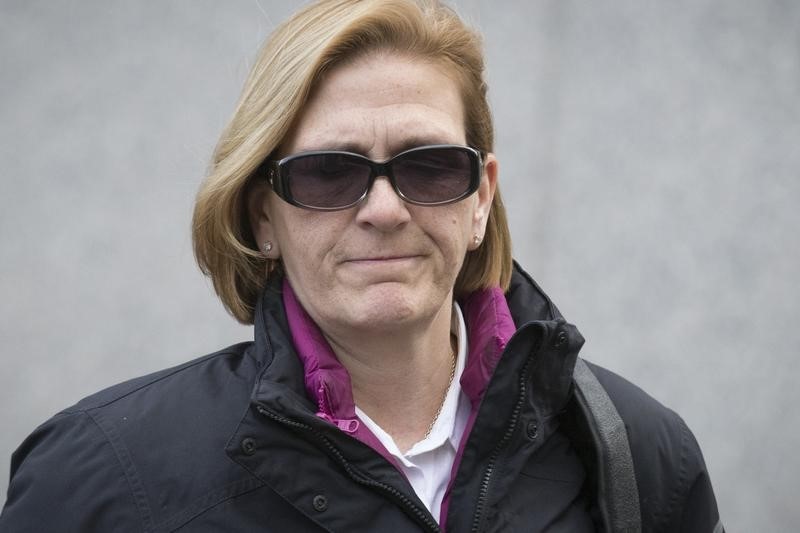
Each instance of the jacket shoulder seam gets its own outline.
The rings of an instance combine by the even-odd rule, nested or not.
[[[111,447],[126,480],[127,485],[141,517],[143,525],[143,531],[153,531],[153,521],[146,494],[130,454],[111,424],[107,424],[99,410],[92,413],[84,409],[83,414],[89,418],[96,425]]]
[[[659,521],[661,526],[665,527],[670,524],[675,511],[680,508],[680,504],[685,498],[685,494],[689,488],[688,460],[690,437],[690,431],[688,427],[681,417],[673,411],[669,410],[677,422],[680,433],[680,452],[678,460],[677,477],[675,484],[668,497],[666,507]]]

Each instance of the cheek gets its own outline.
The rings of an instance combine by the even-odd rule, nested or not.
[[[280,216],[275,219],[276,238],[280,247],[281,256],[289,276],[293,277],[304,276],[315,276],[320,270],[327,256],[336,244],[341,233],[339,221],[335,213],[319,213],[291,208],[291,210],[281,212]]]
[[[310,266],[316,262],[315,257],[315,252],[319,250],[322,245],[318,240],[321,235],[313,229],[315,227],[300,223],[294,223],[290,222],[285,226],[281,227],[278,236],[281,247],[281,254],[284,261],[288,266]]]
[[[462,262],[467,250],[468,243],[471,236],[470,214],[465,210],[457,210],[432,222],[431,227],[435,233],[435,238],[446,257],[447,262],[452,266],[458,265]]]

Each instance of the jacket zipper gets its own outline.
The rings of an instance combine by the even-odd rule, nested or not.
[[[281,424],[310,432],[330,453],[340,464],[351,478],[359,484],[384,491],[402,504],[413,513],[414,517],[430,531],[434,533],[440,533],[441,530],[436,522],[429,517],[426,511],[422,509],[414,502],[404,494],[390,485],[372,479],[356,471],[333,443],[326,437],[309,425],[289,419],[272,411],[257,403],[256,409],[259,413]]]
[[[491,480],[497,461],[502,450],[508,443],[514,433],[524,401],[525,395],[527,389],[528,373],[528,369],[534,357],[530,356],[523,367],[519,381],[519,394],[510,418],[510,422],[500,441],[497,444],[491,455],[481,483],[471,531],[474,533],[479,533],[482,525],[484,509],[490,488]]]

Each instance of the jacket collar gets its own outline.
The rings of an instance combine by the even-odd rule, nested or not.
[[[304,369],[295,349],[290,335],[282,298],[282,277],[276,277],[269,281],[256,306],[254,321],[254,354],[258,365],[263,368],[254,386],[252,399],[257,402],[262,401],[274,395],[273,389],[277,385],[281,392],[288,394],[287,407],[304,411],[316,408],[313,403],[306,394],[303,384]]]

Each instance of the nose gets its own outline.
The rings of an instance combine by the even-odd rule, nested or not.
[[[356,219],[358,223],[372,226],[382,231],[391,231],[407,223],[411,219],[407,204],[397,194],[387,177],[382,176],[375,179],[365,199],[359,204]]]

